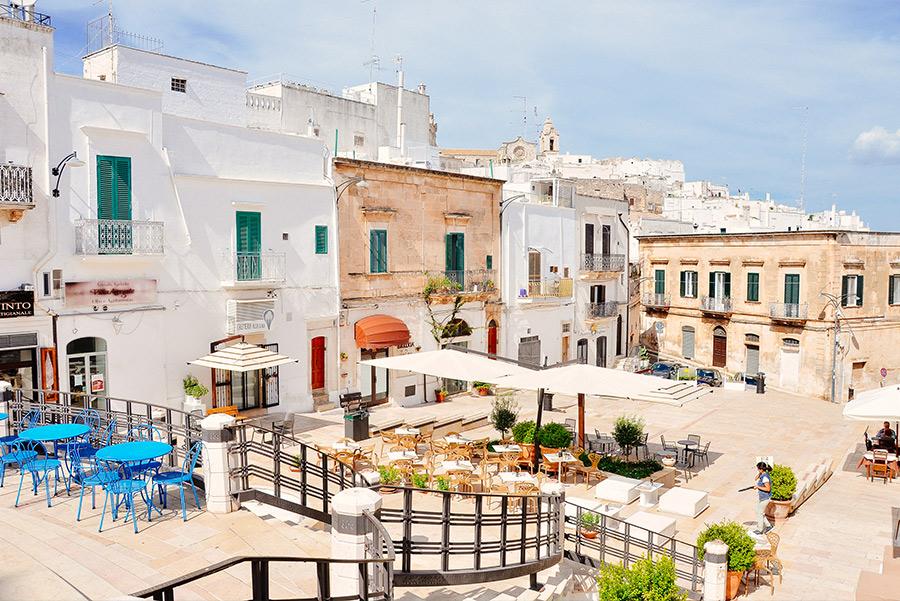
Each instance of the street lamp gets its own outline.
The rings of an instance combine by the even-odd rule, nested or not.
[[[355,176],[348,179],[335,187],[337,194],[335,201],[336,205],[344,192],[346,192],[351,187],[355,185],[359,189],[367,189],[369,186],[368,182],[362,177]]]
[[[51,171],[52,175],[57,177],[55,185],[51,195],[54,197],[59,197],[59,183],[66,166],[69,166],[73,168],[85,166],[84,161],[78,159],[76,151],[73,151],[59,162],[56,167],[53,167]]]
[[[525,193],[521,193],[500,201],[500,206],[501,206],[499,214],[502,216],[503,211],[512,203],[510,202],[523,198],[527,196]]]
[[[832,354],[831,385],[831,392],[830,399],[832,403],[836,403],[837,360],[840,347],[839,338],[840,332],[840,319],[844,317],[841,308],[841,303],[845,296],[829,293],[822,291],[819,296],[824,297],[829,305],[833,308],[834,318],[834,336]]]

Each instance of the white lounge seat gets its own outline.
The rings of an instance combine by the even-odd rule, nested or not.
[[[663,515],[640,511],[625,519],[625,522],[642,529],[656,533],[655,543],[661,545],[668,543],[668,538],[674,537],[676,532],[676,520]],[[631,535],[638,538],[646,538],[646,533],[631,528]]]
[[[614,475],[610,475],[596,486],[594,490],[595,498],[600,499],[609,500],[626,505],[638,498],[639,494],[638,486],[643,482],[640,480]]]
[[[708,494],[704,491],[675,487],[662,495],[659,500],[659,511],[672,514],[694,518],[709,507]]]

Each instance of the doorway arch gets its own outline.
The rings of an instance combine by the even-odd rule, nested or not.
[[[618,313],[616,323],[616,339],[615,352],[616,356],[622,355],[623,349],[623,324],[622,315]]]
[[[94,337],[83,337],[70,341],[66,346],[66,351],[68,366],[69,392],[76,394],[107,396],[109,384],[108,379],[107,344],[104,338]]]
[[[581,364],[588,364],[588,341],[586,338],[582,338],[577,341],[576,354],[577,362]]]
[[[495,320],[491,319],[488,323],[487,330],[487,352],[492,355],[496,355],[498,350],[498,327]]]
[[[326,360],[326,338],[323,336],[318,336],[311,339],[310,369],[311,389],[315,391],[325,388]]]
[[[727,334],[724,328],[720,326],[716,326],[713,331],[713,341],[712,364],[715,367],[725,367],[727,362]]]

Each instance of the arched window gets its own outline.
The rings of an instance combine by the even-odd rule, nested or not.
[[[103,338],[93,337],[82,337],[69,342],[66,347],[67,355],[86,353],[106,352],[107,348],[107,343]]]
[[[465,320],[457,318],[449,321],[442,327],[441,338],[454,338],[472,335],[472,330]]]
[[[66,351],[68,363],[69,387],[70,392],[78,394],[104,396],[108,394],[109,386],[107,375],[107,344],[104,339],[96,337],[84,337],[73,340],[66,345]],[[84,403],[86,398],[93,404],[96,400],[91,397],[82,397],[78,399],[73,399],[73,404]]]
[[[783,338],[783,345],[786,350],[799,350],[800,342],[797,338]]]
[[[720,326],[717,326],[713,331],[713,335],[717,337],[726,337],[726,333],[725,329]]]

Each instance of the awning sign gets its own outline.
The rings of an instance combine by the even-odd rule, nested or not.
[[[34,315],[34,291],[14,290],[16,291],[0,291],[0,318],[30,317]]]

